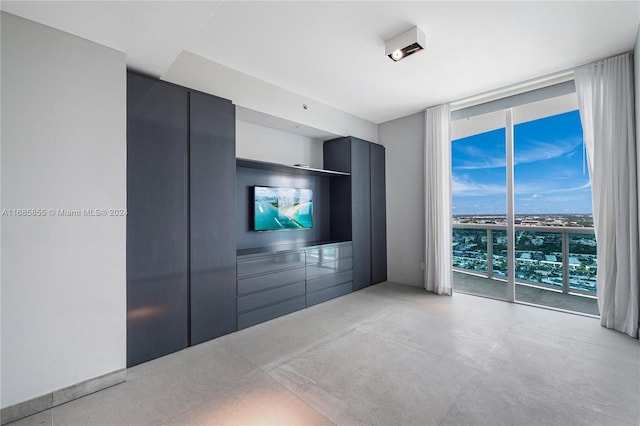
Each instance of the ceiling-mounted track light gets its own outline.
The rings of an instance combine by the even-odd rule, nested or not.
[[[386,49],[386,55],[394,61],[398,61],[412,54],[424,49],[425,45],[425,35],[417,26],[387,41],[385,45]]]

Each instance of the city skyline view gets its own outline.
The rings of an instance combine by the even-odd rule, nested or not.
[[[591,187],[583,149],[583,133],[578,110],[515,125],[514,130],[514,199],[516,215],[543,214],[592,214]],[[506,215],[506,166],[505,129],[502,128],[452,141],[451,149],[452,165],[452,212],[453,216],[468,215]]]

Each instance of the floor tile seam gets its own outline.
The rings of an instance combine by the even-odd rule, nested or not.
[[[400,307],[393,307],[392,309],[386,310],[382,312],[378,312],[372,315],[365,318],[360,319],[356,321],[352,321],[346,320],[328,312],[322,312],[328,316],[332,318],[330,319],[336,320],[345,324],[352,327],[356,327],[362,323],[369,321],[378,319],[388,315],[398,310]]]
[[[218,380],[223,385],[230,385],[237,379],[235,378],[243,377],[257,370],[260,370],[260,367],[254,363],[241,353],[231,342],[225,341],[221,341],[218,343],[225,348],[229,350],[234,354],[241,357],[245,361],[249,364],[250,368],[243,372],[233,376],[233,378],[229,377]],[[198,355],[198,359],[200,359],[216,355],[210,353]],[[144,376],[140,376],[135,379],[142,379],[146,377],[154,375],[154,373],[149,374],[145,374]],[[168,368],[177,368],[178,364],[170,366]],[[195,361],[196,364],[199,361]]]
[[[248,357],[243,354],[241,349],[232,342],[228,342],[228,344],[233,350],[239,354],[246,360],[258,369],[265,371],[275,368],[289,361],[293,358],[310,350],[312,350],[325,344],[332,339],[329,336],[337,335],[337,337],[350,333],[354,329],[353,325],[343,321],[338,321],[333,317],[323,312],[315,312],[316,315],[324,316],[336,322],[340,322],[343,327],[339,333],[335,332],[327,332],[320,335],[312,345],[308,345],[275,362],[267,364],[263,366],[251,361]]]
[[[357,423],[352,421],[348,423],[341,423],[339,419],[344,418],[344,413],[340,412],[337,417],[337,418],[330,412],[325,413],[320,407],[316,408],[313,402],[317,400],[311,397],[305,398],[305,396],[309,396],[303,393],[300,395],[296,394],[294,390],[289,388],[286,381],[280,382],[277,376],[273,376],[269,375],[272,379],[276,381],[296,395],[305,402],[305,403],[313,408],[322,415],[335,425],[340,425],[344,424],[356,426],[359,425],[367,425],[363,423]],[[279,367],[280,371],[287,373]],[[292,372],[298,374],[300,373]]]
[[[54,426],[56,425],[55,418],[55,414],[53,408],[55,408],[56,407],[52,407],[52,408],[48,410],[50,410],[50,426]],[[14,423],[9,423],[11,424],[5,425],[6,426],[10,426]],[[46,413],[46,410],[45,411]]]
[[[405,341],[397,340],[388,337],[384,335],[368,329],[358,328],[357,330],[375,337],[388,343],[399,345],[433,356],[447,362],[455,364],[459,364],[466,368],[474,370],[474,374],[480,373],[481,369],[477,367],[452,360],[452,359],[443,355],[430,351],[423,347],[413,345]]]
[[[351,327],[349,328],[342,329],[338,332],[329,332],[322,335],[313,343],[305,346],[274,362],[262,366],[258,366],[258,368],[265,372],[275,369],[297,357],[309,352],[315,350],[328,344],[334,340],[345,336],[356,330],[355,328]]]
[[[176,411],[171,413],[166,419],[159,421],[156,419],[149,424],[161,426],[181,426],[185,424],[179,420],[192,413],[207,407],[212,402],[212,398],[206,398],[206,399],[193,403],[193,405]],[[239,388],[242,388],[243,384],[236,381],[254,372],[265,374],[257,367],[239,375],[235,376],[236,380],[230,380],[224,384],[228,392],[234,391]],[[102,426],[113,426],[108,424],[107,424]]]
[[[322,316],[324,316],[332,320],[340,323],[344,326],[348,328],[353,326],[354,322],[343,319],[323,310],[321,310],[316,313]]]
[[[240,378],[252,373],[255,371],[260,371],[262,370],[259,365],[257,365],[245,356],[239,351],[235,348],[231,342],[227,342],[226,344],[229,345],[229,349],[233,352],[240,356],[243,360],[247,361],[252,367],[252,368],[234,377],[234,379],[229,379],[225,380],[224,385],[230,385],[234,383],[235,378]]]
[[[622,353],[633,355],[639,355],[630,350],[600,344],[587,340],[559,334],[540,329],[538,332],[548,338],[557,338],[571,341],[575,343],[584,344],[592,347],[596,347]],[[541,343],[539,339],[534,339],[525,334],[518,334],[512,331],[516,327],[518,327],[522,324],[515,324],[510,326],[505,336],[508,335],[512,337],[523,339],[535,343]],[[563,346],[558,343],[550,343],[542,342],[547,345],[560,346]]]
[[[381,337],[388,341],[391,341],[395,343],[402,343],[406,345],[425,352],[430,353],[437,355],[437,354],[424,350],[424,348],[417,346],[412,345],[404,341],[396,341],[395,339],[386,336],[371,329],[363,328],[363,324],[367,321],[359,321],[354,324],[358,330]],[[397,307],[387,312],[385,312],[386,316],[396,312],[400,311],[401,307]],[[503,334],[494,334],[501,339],[503,338]],[[384,316],[381,313],[380,317]]]
[[[623,353],[636,356],[640,355],[640,351],[639,353],[638,350],[634,350],[623,348],[615,347],[607,345],[600,344],[595,342],[577,338],[573,337],[569,337],[553,333],[549,333],[552,335],[559,338],[571,340],[576,342],[609,350],[616,352]]]
[[[503,345],[506,336],[502,335],[500,335],[498,341],[494,347],[489,353],[483,362],[479,369],[480,372],[484,372],[486,367],[491,360],[495,353],[501,345]]]
[[[536,346],[538,350],[544,349],[545,351],[562,349],[566,349],[566,347],[554,342],[546,341],[542,339],[536,339],[527,335],[518,334],[512,333],[512,330],[516,325],[510,327],[508,333],[501,337],[501,343],[502,345],[506,344],[506,338],[527,342]],[[492,360],[494,353],[500,346],[499,344],[491,353],[483,365],[482,370],[484,370],[488,363]],[[512,360],[513,364],[517,362]]]
[[[254,367],[252,369],[240,375],[241,376],[245,375],[253,371],[261,369],[260,368],[260,366],[256,364],[249,359],[243,354],[234,346],[232,342],[224,342],[228,345],[232,352],[236,353],[238,355],[244,360]]]
[[[449,415],[457,404],[461,396],[464,392],[464,390],[461,390],[461,391],[456,397],[442,417],[439,420],[437,424],[439,426],[447,426],[451,424],[449,422],[445,422],[445,419],[447,419]]]
[[[283,389],[290,394],[296,399],[317,413],[331,422],[332,424],[337,425],[333,420],[328,414],[324,413],[318,408],[317,408],[312,405],[299,395],[272,376],[268,372],[264,372],[265,377],[272,382]]]
[[[196,404],[192,407],[180,411],[172,414],[169,418],[163,421],[152,423],[153,424],[157,424],[161,426],[175,426],[185,424],[179,421],[184,415],[206,407],[211,403],[210,399]],[[265,379],[286,391],[298,400],[315,412],[331,421],[334,424],[329,417],[312,406],[298,396],[281,383],[276,380],[265,371],[258,367],[240,375],[237,377],[243,377],[250,373],[257,372],[265,377]],[[230,389],[232,390],[242,388],[243,384],[233,383],[228,383],[231,385]]]
[[[341,323],[342,324],[348,327],[351,326],[353,326],[355,323],[351,321],[346,320],[330,313],[328,312],[319,312],[326,316],[331,318],[331,319]]]
[[[210,401],[201,401],[188,408],[171,413],[166,419],[159,421],[156,419],[148,424],[160,426],[175,426],[183,424],[179,420],[185,417],[184,416],[206,407]],[[103,426],[112,426],[108,424],[106,425],[100,425]]]
[[[156,411],[154,417],[146,424],[161,426],[176,426],[181,424],[178,420],[182,418],[195,410],[198,410],[206,406],[210,399],[198,402],[193,402],[191,406],[186,406],[181,404],[179,409],[173,411],[165,416],[158,416]],[[92,423],[93,425],[100,426],[120,426],[122,423]],[[235,385],[233,380],[228,379],[223,382],[223,385],[233,389]],[[250,372],[245,372],[235,377],[242,377]],[[202,392],[202,388],[195,391],[198,393]],[[133,423],[127,423],[125,424],[133,426]],[[77,426],[75,425],[71,424],[67,426]],[[81,424],[77,424],[78,426],[85,426]],[[192,392],[193,392],[193,388],[189,388]],[[249,371],[256,371],[253,369]]]
[[[236,353],[243,359],[250,363],[254,368],[254,369],[249,371],[253,371],[257,369],[262,369],[261,366],[255,363],[242,353],[240,349],[236,347],[233,343],[229,342],[229,344],[232,350]]]
[[[445,426],[449,424],[443,421],[445,421],[449,414],[458,403],[462,395],[466,392],[470,390],[474,390],[478,388],[481,378],[481,371],[474,369],[475,371],[473,376],[468,382],[461,386],[455,397],[449,406],[447,410],[437,424],[440,426]]]
[[[313,403],[313,398],[306,398],[304,393],[298,395],[293,388],[292,390],[285,379],[282,383],[278,378],[277,375],[273,377],[272,373],[278,370],[282,372],[286,375],[287,372],[280,367],[277,367],[270,370],[266,373],[271,379],[275,381],[290,392],[300,399],[306,404],[313,408],[315,411],[319,413],[326,418],[335,425],[338,425],[339,423],[335,421],[330,412],[326,413],[320,407],[316,407]]]
[[[607,345],[581,338],[577,337],[561,335],[561,334],[550,332],[546,332],[555,337],[572,340],[576,342],[584,343],[590,345],[612,350],[617,351],[623,352],[635,355],[639,355],[639,353],[634,353],[632,352],[640,350],[640,342],[638,342],[638,350],[628,350],[625,348],[614,347],[610,345]],[[631,340],[634,340],[639,341],[631,337],[627,337]],[[615,330],[607,330],[613,332]],[[599,326],[603,328],[605,327]]]

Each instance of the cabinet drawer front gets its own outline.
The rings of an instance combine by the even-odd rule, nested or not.
[[[305,264],[305,259],[304,252],[299,252],[283,255],[277,255],[237,262],[237,273],[238,277],[243,277],[294,268],[304,266]]]
[[[306,306],[311,306],[334,298],[350,293],[352,290],[352,283],[350,280],[349,282],[336,286],[327,288],[316,292],[311,293],[307,293],[306,298]]]
[[[309,280],[333,274],[340,272],[347,271],[352,269],[352,258],[345,258],[334,261],[329,262],[325,262],[321,264],[313,264],[307,265],[306,270],[306,276],[307,280]]]
[[[305,294],[305,283],[302,282],[297,283],[264,291],[244,296],[238,297],[237,304],[238,312],[241,313],[277,303],[297,297],[304,296]]]
[[[307,281],[307,292],[312,292],[317,291],[343,283],[352,281],[352,270],[341,272],[327,276]]]
[[[352,256],[352,244],[345,244],[343,245],[333,246],[309,250],[306,253],[306,264],[315,264],[350,257]]]
[[[301,309],[305,308],[305,296],[300,297],[252,311],[238,315],[238,329],[243,329],[259,323],[273,319]]]
[[[242,295],[272,288],[304,281],[305,279],[305,267],[299,267],[301,268],[287,270],[278,272],[255,276],[248,278],[238,279],[238,295]]]

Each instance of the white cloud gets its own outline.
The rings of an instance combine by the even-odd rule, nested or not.
[[[586,182],[586,183],[577,187],[568,188],[552,189],[547,191],[546,193],[549,194],[555,193],[570,192],[580,191],[588,189],[590,190],[591,186],[590,182]]]
[[[482,196],[500,194],[506,194],[506,185],[485,184],[479,183],[469,179],[466,177],[461,177],[453,175],[452,178],[452,193],[456,196]]]
[[[531,141],[526,147],[526,149],[516,150],[514,159],[515,165],[529,163],[557,158],[576,150],[574,149],[583,143],[581,138],[574,137],[562,140],[556,140],[551,142],[535,141]]]
[[[572,194],[574,195],[564,196],[555,196],[547,197],[546,200],[550,202],[564,202],[562,203],[569,202],[584,201],[590,198],[583,194]]]
[[[571,155],[577,146],[582,145],[582,139],[577,137],[560,140],[555,140],[550,142],[538,141],[532,141],[526,145],[525,149],[517,149],[514,156],[514,164],[516,165],[548,160],[560,157],[566,154]],[[462,170],[497,168],[506,167],[506,158],[493,155],[476,147],[467,147],[462,150],[468,155],[472,155],[476,158],[461,165],[454,168]]]
[[[489,169],[492,168],[500,168],[506,166],[506,162],[505,158],[484,156],[482,159],[475,159],[472,161],[467,161],[462,165],[453,167],[456,169],[463,170]]]
[[[554,182],[539,181],[537,182],[532,182],[517,184],[515,186],[514,191],[516,195],[521,195],[530,196],[531,199],[542,198],[549,194],[564,193],[576,192],[590,190],[591,186],[589,182],[576,187],[564,188],[554,188]]]
[[[468,175],[458,176],[454,174],[452,177],[452,194],[455,196],[478,196],[501,195],[506,194],[506,184],[488,184],[477,182],[469,178]],[[580,186],[568,188],[553,188],[549,182],[539,182],[516,184],[514,189],[515,195],[525,196],[529,196],[528,200],[532,201],[536,199],[540,200],[541,198],[550,199],[544,196],[552,194],[578,192],[583,191],[590,190],[591,184],[587,182]]]

